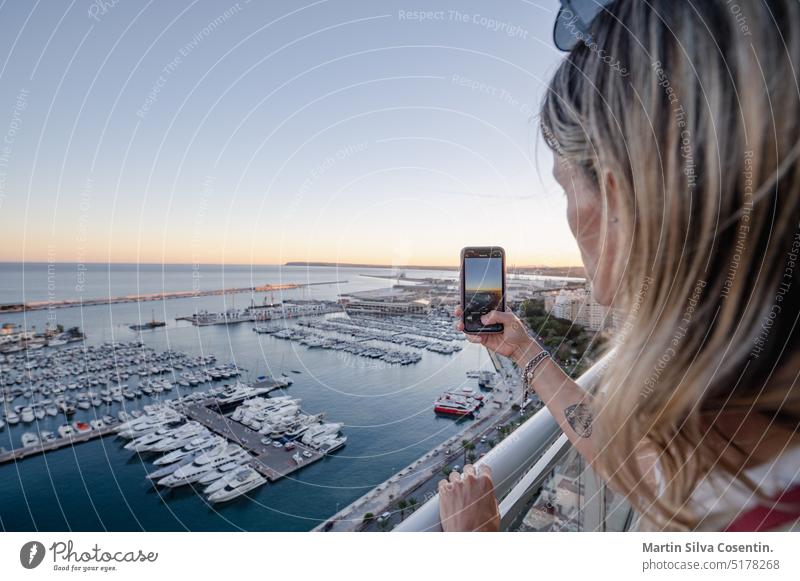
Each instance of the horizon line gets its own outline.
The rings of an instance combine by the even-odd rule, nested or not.
[[[286,267],[319,267],[330,268],[339,266],[343,267],[397,269],[458,269],[460,265],[454,264],[445,265],[437,264],[423,264],[395,265],[375,263],[334,262],[318,261],[288,261],[284,263],[240,263],[232,262],[228,263],[202,262],[143,262],[119,261],[66,261],[60,260],[56,261],[36,260],[0,260],[0,264],[27,264],[36,265],[45,264],[76,265],[80,264],[89,265],[132,265],[155,266],[247,266],[254,267],[263,266]],[[566,265],[562,266],[541,264],[533,264],[531,265],[511,265],[512,268],[519,269],[543,268],[554,269],[583,269],[582,265]]]

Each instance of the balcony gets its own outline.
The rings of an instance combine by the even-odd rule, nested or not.
[[[574,450],[547,408],[542,408],[475,464],[488,464],[492,470],[500,508],[501,530],[508,531],[621,531],[631,529],[635,515],[624,499],[607,488]],[[402,532],[425,531],[441,531],[437,494],[397,526],[394,530]],[[576,381],[580,386],[591,392],[608,360],[602,359]]]

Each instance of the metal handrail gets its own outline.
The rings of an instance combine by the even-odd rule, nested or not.
[[[531,491],[549,473],[553,466],[569,448],[569,442],[546,407],[540,410],[503,440],[475,464],[487,464],[491,469],[497,497],[504,500],[500,503],[501,523],[507,524],[513,520],[525,504],[524,500],[530,497]],[[442,531],[439,516],[439,500],[438,493],[393,529],[400,532]],[[575,381],[586,390],[591,390],[608,364],[610,355],[606,355]]]

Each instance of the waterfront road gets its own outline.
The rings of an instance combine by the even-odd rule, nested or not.
[[[463,468],[464,454],[461,440],[468,440],[475,445],[474,453],[478,458],[490,449],[490,440],[499,441],[498,427],[514,422],[519,418],[520,412],[513,409],[513,403],[521,403],[523,395],[521,379],[517,368],[506,358],[489,353],[498,373],[499,381],[474,421],[464,421],[464,429],[436,447],[342,510],[320,525],[314,530],[326,531],[389,530],[410,513],[410,509],[398,510],[397,505],[398,500],[414,498],[417,508],[436,493],[438,482],[444,477],[443,470],[447,465],[452,469]],[[386,512],[390,513],[384,524],[377,519]],[[364,515],[371,512],[375,518],[365,523]]]

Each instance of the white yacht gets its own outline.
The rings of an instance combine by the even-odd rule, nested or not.
[[[227,475],[241,466],[244,462],[248,461],[246,457],[244,458],[230,461],[217,467],[215,470],[211,470],[202,475],[196,482],[200,485],[207,485]]]
[[[61,438],[68,438],[72,436],[76,433],[74,429],[71,425],[67,424],[63,424],[57,429],[58,433]]]
[[[329,454],[339,449],[345,445],[347,440],[347,436],[341,436],[331,435],[321,440],[317,445],[317,449],[324,454]]]
[[[30,447],[38,445],[40,443],[40,439],[38,435],[32,432],[24,432],[21,437],[22,447]]]
[[[231,471],[217,480],[208,485],[203,491],[207,495],[208,495],[224,488],[232,478],[239,476],[246,476],[254,469],[249,466],[244,466]]]
[[[124,446],[125,449],[140,452],[149,451],[152,446],[164,439],[172,436],[176,428],[163,426],[144,434],[133,439]]]
[[[171,452],[153,461],[155,465],[166,465],[174,463],[195,452],[200,451],[205,451],[223,442],[222,438],[218,436],[207,435],[196,437],[182,447]]]
[[[13,411],[9,410],[6,413],[6,420],[9,425],[15,425],[19,423],[20,422],[20,418],[18,414]]]
[[[191,441],[199,435],[208,433],[208,430],[202,425],[192,422],[193,425],[186,424],[185,429],[177,431],[157,442],[147,447],[147,451],[158,452],[169,452],[182,447]]]
[[[243,457],[247,454],[241,447],[235,444],[223,444],[197,457],[192,463],[180,468],[167,477],[158,481],[159,485],[171,487],[182,485],[197,481],[203,474],[217,467],[234,459],[238,456]]]
[[[131,439],[154,432],[166,425],[182,421],[182,418],[175,411],[171,411],[166,413],[151,415],[147,415],[123,424],[118,429],[118,435],[127,439]]]
[[[167,465],[147,474],[146,478],[153,481],[157,481],[175,472],[179,468],[193,462],[203,451],[198,451],[189,454],[178,461]]]
[[[224,502],[229,501],[243,495],[249,491],[259,487],[265,483],[267,480],[251,467],[248,471],[238,471],[226,482],[225,486],[209,495],[207,499],[211,502]]]
[[[334,435],[339,432],[343,424],[339,423],[322,423],[316,426],[313,426],[307,429],[301,440],[305,444],[311,444],[322,439],[327,436]]]

